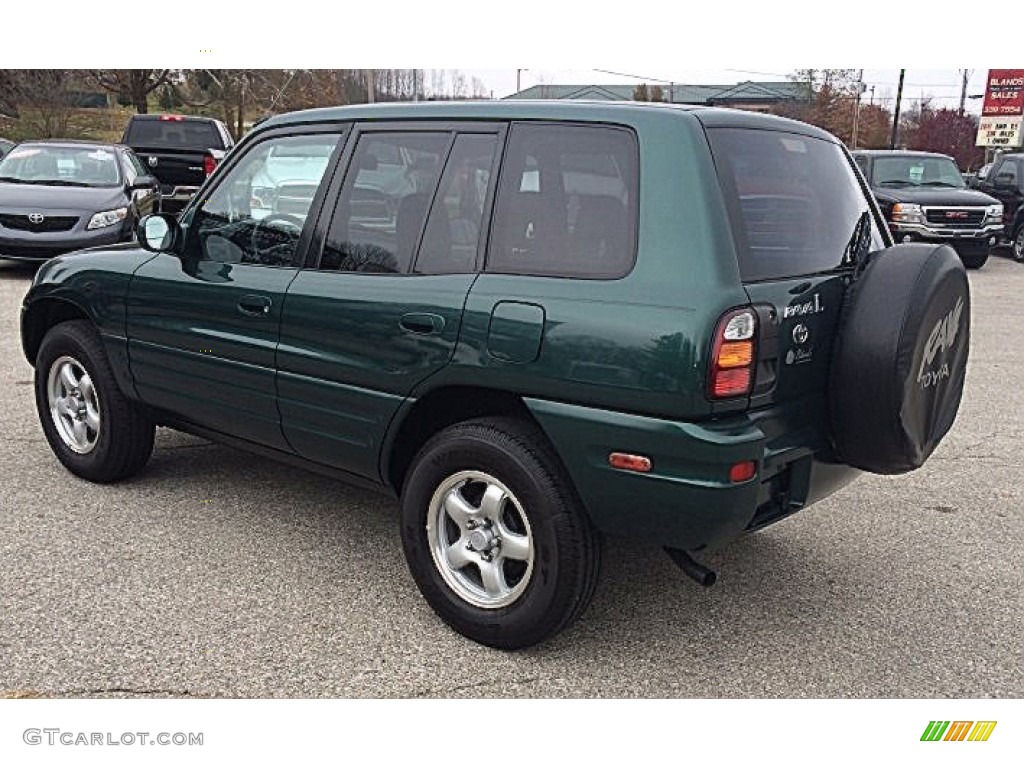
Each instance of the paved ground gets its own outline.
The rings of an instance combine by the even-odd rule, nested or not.
[[[720,573],[719,585],[705,592],[686,579],[659,550],[615,540],[606,543],[604,573],[593,605],[573,628],[540,648],[511,655],[479,647],[447,630],[421,600],[402,560],[395,503],[332,481],[164,430],[151,462],[137,480],[104,488],[72,478],[53,458],[36,423],[29,368],[19,352],[16,316],[32,273],[0,262],[0,435],[0,649],[0,695],[149,695],[259,697],[449,696],[862,697],[1022,697],[1024,504],[1020,466],[1024,440],[1024,267],[999,257],[974,275],[973,351],[965,402],[953,432],[925,469],[900,478],[867,477],[817,507],[706,558]]]

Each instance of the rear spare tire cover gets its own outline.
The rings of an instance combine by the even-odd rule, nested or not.
[[[970,292],[964,265],[950,246],[927,244],[900,244],[875,254],[849,287],[841,314],[830,374],[830,414],[833,440],[839,458],[852,466],[879,474],[897,474],[917,469],[929,457],[954,422],[962,396],[970,341]]]

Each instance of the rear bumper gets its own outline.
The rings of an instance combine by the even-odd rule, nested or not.
[[[179,213],[186,207],[200,187],[198,186],[177,186],[171,187],[167,185],[161,185],[161,193],[160,208],[161,212],[170,213]]]
[[[763,527],[824,498],[853,480],[860,472],[845,465],[829,462],[829,448],[819,425],[827,423],[824,398],[812,397],[786,405],[700,423],[679,422],[533,399],[525,401],[558,451],[595,525],[605,533],[642,539],[664,546],[691,550],[731,540],[745,531]],[[652,471],[644,474],[613,469],[607,462],[612,451],[641,454],[652,459]],[[735,463],[754,460],[759,470],[753,479],[737,483],[729,481],[729,470]]]

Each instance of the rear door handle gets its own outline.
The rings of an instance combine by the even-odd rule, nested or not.
[[[439,334],[443,331],[445,323],[444,318],[439,315],[431,313],[409,313],[402,316],[400,321],[400,325],[403,329],[412,333],[424,335],[434,335]]]
[[[272,304],[271,299],[265,296],[255,295],[242,295],[237,304],[238,310],[243,314],[256,317],[262,317],[269,314]]]

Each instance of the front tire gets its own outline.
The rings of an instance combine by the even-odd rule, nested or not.
[[[596,587],[600,560],[600,542],[564,469],[543,433],[529,422],[508,418],[491,418],[459,423],[436,434],[417,455],[405,480],[402,496],[402,536],[406,559],[419,589],[434,611],[457,632],[484,645],[510,650],[534,645],[566,628],[586,607]]]
[[[1014,236],[1011,246],[1011,250],[1013,259],[1018,262],[1024,262],[1024,226],[1020,226],[1017,230]]]
[[[137,473],[147,462],[152,452],[155,427],[120,390],[103,346],[93,326],[87,321],[76,320],[61,323],[50,329],[44,338],[35,361],[35,390],[37,410],[46,439],[57,458],[72,473],[90,481],[104,483],[117,481]]]

